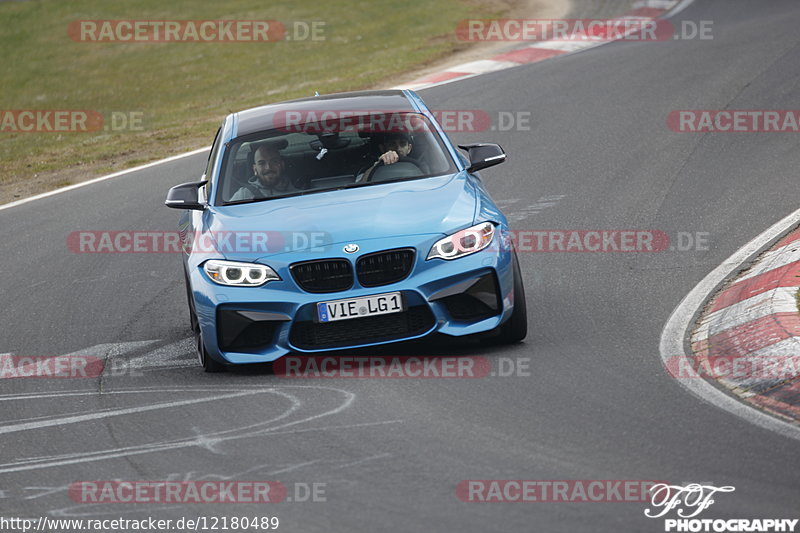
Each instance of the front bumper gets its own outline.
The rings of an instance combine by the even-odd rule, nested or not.
[[[505,232],[497,231],[493,244],[480,252],[451,261],[425,259],[431,245],[442,235],[420,236],[423,241],[416,246],[416,257],[410,274],[403,281],[375,287],[363,287],[356,281],[351,289],[322,294],[303,291],[292,277],[288,266],[298,258],[277,256],[263,261],[277,271],[282,279],[257,288],[221,286],[211,281],[199,267],[190,270],[190,281],[198,320],[208,353],[221,362],[237,364],[273,361],[290,352],[316,353],[339,349],[371,346],[419,338],[436,332],[447,335],[460,336],[490,331],[509,318],[513,309],[513,279],[512,254]],[[406,308],[405,312],[345,320],[321,324],[314,320],[317,302],[373,295],[395,291],[402,293]],[[354,263],[360,256],[387,249],[408,247],[408,237],[361,242],[362,250],[348,259]],[[346,254],[323,253],[321,257],[342,257]]]

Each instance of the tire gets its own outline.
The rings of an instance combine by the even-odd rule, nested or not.
[[[511,317],[499,327],[499,334],[496,340],[500,344],[514,344],[522,341],[527,336],[527,312],[524,288],[521,271],[516,253],[513,253],[513,269],[514,279],[513,283],[514,295],[514,308]]]
[[[184,266],[184,274],[188,308],[189,311],[190,327],[193,333],[197,334],[199,331],[199,323],[197,319],[195,310],[194,305],[194,301],[191,292],[188,275]]]
[[[197,351],[199,361],[205,372],[210,373],[215,373],[224,372],[227,368],[222,364],[213,359],[208,353],[202,337],[202,333],[199,331],[195,334]]]
[[[184,269],[185,278],[185,282],[190,320],[190,327],[195,337],[198,359],[205,372],[212,373],[222,372],[226,370],[225,366],[213,359],[209,356],[203,340],[196,313],[189,283],[188,275]]]

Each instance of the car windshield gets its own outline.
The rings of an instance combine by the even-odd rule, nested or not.
[[[440,137],[426,117],[418,113],[390,113],[350,115],[334,124],[329,120],[298,124],[287,122],[280,127],[235,139],[227,146],[216,194],[218,204],[226,205],[266,200],[278,197],[315,193],[343,188],[368,186],[397,181],[423,178],[455,172],[455,166]]]

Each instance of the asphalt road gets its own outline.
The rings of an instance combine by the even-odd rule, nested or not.
[[[483,172],[486,184],[519,229],[649,229],[668,234],[708,232],[709,249],[652,253],[521,253],[527,291],[530,333],[526,343],[506,348],[444,344],[404,346],[384,353],[481,355],[529,362],[530,375],[463,380],[284,380],[258,368],[207,376],[194,364],[179,257],[169,254],[76,254],[66,248],[67,235],[80,230],[172,230],[178,214],[162,206],[169,186],[199,177],[206,159],[200,154],[0,212],[3,231],[0,352],[28,355],[87,354],[105,358],[119,370],[95,379],[1,381],[0,515],[9,516],[93,517],[278,516],[284,531],[663,531],[663,521],[644,517],[645,503],[463,503],[454,495],[457,482],[470,479],[587,480],[661,480],[735,486],[735,492],[718,496],[701,518],[794,518],[800,508],[799,443],[755,426],[691,396],[663,370],[658,351],[659,336],[671,311],[702,277],[764,229],[797,208],[800,153],[797,134],[678,134],[666,128],[666,114],[675,109],[800,109],[800,3],[792,1],[698,0],[674,20],[713,20],[714,40],[615,43],[569,56],[421,91],[433,109],[480,109],[490,113],[531,111],[531,130],[452,134],[455,141],[498,141],[510,155],[506,164]],[[69,498],[67,487],[78,480],[198,480],[202,479],[279,480],[293,492],[299,484],[324,483],[325,500],[261,505],[80,504]]]

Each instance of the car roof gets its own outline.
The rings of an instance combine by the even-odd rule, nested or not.
[[[234,114],[238,119],[237,130],[233,135],[237,137],[273,128],[273,119],[276,114],[288,111],[305,112],[344,111],[411,112],[417,111],[402,90],[374,90],[323,95],[281,102],[249,109]]]

